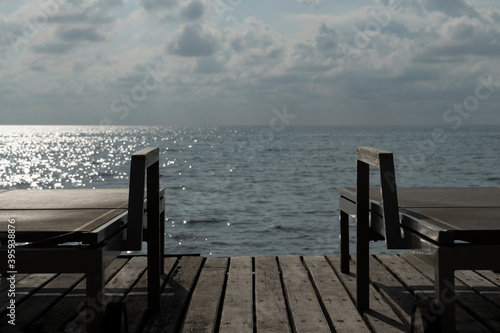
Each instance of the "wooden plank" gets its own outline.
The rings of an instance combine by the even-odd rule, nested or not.
[[[68,294],[39,319],[29,326],[31,330],[37,332],[56,332],[63,331],[66,327],[70,332],[72,328],[78,328],[77,323],[72,321],[81,311],[85,309],[86,287],[86,280],[83,280]],[[121,258],[117,258],[105,269],[105,280],[109,281],[111,277],[115,275],[126,263],[129,259]]]
[[[253,292],[252,257],[235,257],[230,259],[230,264],[223,305],[219,329],[219,333],[227,333],[231,332],[240,333],[253,333]]]
[[[371,332],[357,311],[355,306],[330,265],[323,256],[309,256],[303,259],[311,275],[313,281],[319,293],[323,306],[328,314],[336,332]]]
[[[47,283],[56,276],[56,274],[50,273],[45,273],[43,274],[31,274],[26,277],[18,282],[16,280],[16,292],[15,294],[16,306],[18,306],[27,299],[40,288]],[[4,317],[7,313],[6,306],[10,301],[9,292],[9,288],[0,293],[0,302],[2,311],[0,313],[0,317]],[[6,318],[2,318],[2,323],[4,319]]]
[[[477,285],[481,283],[485,283],[488,281],[480,278],[477,274],[472,271],[455,271],[455,289],[457,301],[462,307],[466,309],[468,313],[466,314],[464,319],[472,321],[474,320],[479,321],[493,331],[500,331],[500,323],[499,318],[500,308],[492,304],[469,287],[471,286],[463,282],[467,282]],[[425,275],[429,279],[433,282],[434,274],[434,268],[411,254],[407,253],[400,256]],[[462,329],[463,325],[460,321],[464,312],[457,305],[457,328]],[[471,329],[484,329],[484,327],[476,327],[471,324]],[[469,313],[473,313],[473,317],[470,317]]]
[[[496,271],[486,270],[477,270],[476,272],[487,279],[495,285],[499,287],[500,287],[500,273],[494,272]]]
[[[147,299],[148,294],[147,289],[148,287],[147,272],[145,272],[124,299],[128,314],[128,331],[132,333],[140,332],[145,321],[147,313],[148,300]],[[164,267],[166,274],[170,275],[178,259],[175,257],[165,258]]]
[[[326,332],[330,330],[327,320],[323,314],[319,301],[310,280],[299,256],[278,256],[279,265],[283,275],[283,283],[286,297],[291,315],[291,319],[295,332]]]
[[[408,329],[410,329],[411,323],[411,314],[417,299],[408,289],[392,276],[391,272],[387,271],[378,260],[371,256],[370,261],[370,278],[375,289],[382,295],[384,299],[392,308],[396,314],[403,322]]]
[[[33,210],[62,209],[109,209],[122,208],[127,209],[128,199],[128,188],[114,189],[77,189],[48,189],[39,191],[25,190],[11,190],[6,199],[0,201],[0,210]]]
[[[255,298],[256,332],[273,332],[277,333],[286,332],[292,332],[282,287],[277,261],[275,257],[255,257]]]
[[[229,258],[208,258],[205,263],[191,298],[181,332],[191,332],[195,333],[202,332],[214,332],[216,328],[221,298],[225,281]]]
[[[105,288],[106,297],[105,298],[106,303],[113,302],[120,302],[145,270],[147,257],[140,256],[142,257],[132,257],[117,273],[110,281],[106,283]],[[84,331],[86,322],[89,321],[93,314],[84,311],[79,313],[76,319],[73,320],[72,327],[78,327]]]
[[[422,270],[426,270],[429,275],[423,274],[401,257],[396,255],[376,255],[375,257],[380,260],[382,264],[394,274],[403,285],[410,290],[419,298],[427,299],[430,298],[434,298],[434,284],[432,278],[434,273],[431,266],[420,261]],[[485,326],[480,323],[476,320],[460,306],[456,305],[456,327],[461,332],[469,332],[488,331]],[[457,288],[456,293],[466,292],[461,288]],[[430,313],[429,316],[434,317],[435,314]],[[458,283],[456,287],[461,287]],[[409,256],[406,258],[410,258],[413,256]],[[429,271],[429,267],[433,272]]]
[[[203,257],[189,256],[180,259],[171,277],[167,282],[165,287],[162,292],[161,297],[160,312],[147,322],[144,332],[176,332],[179,327],[197,278],[203,262]]]
[[[106,297],[108,302],[115,301],[120,302],[132,287],[132,286],[139,278],[143,274],[146,269],[147,265],[147,256],[140,256],[138,257],[132,257],[127,263],[106,285]]]
[[[2,292],[9,288],[10,288],[10,282],[6,279],[8,278],[12,275],[10,274],[5,274],[0,277],[0,292]],[[20,283],[18,282],[29,275],[30,274],[15,274],[15,277],[16,283]]]
[[[487,299],[498,307],[500,307],[500,290],[498,286],[485,277],[473,271],[456,271],[456,277],[462,281],[482,296]],[[498,311],[500,312],[500,308]]]
[[[0,323],[0,331],[3,332],[7,331],[12,332],[20,332],[24,331],[26,327],[54,305],[59,300],[84,278],[84,274],[59,274],[30,297],[24,302],[18,306],[16,306],[16,324],[14,327],[6,322]]]
[[[372,330],[375,332],[394,333],[399,332],[409,332],[409,331],[402,321],[394,312],[372,285],[371,284],[369,289],[370,297],[369,301],[370,306],[369,310],[363,312],[363,317]],[[350,262],[350,269],[351,273],[340,273],[340,256],[336,255],[330,255],[326,257],[329,260],[352,299],[355,300],[356,286],[356,269],[353,261]],[[350,257],[354,259],[355,255]]]

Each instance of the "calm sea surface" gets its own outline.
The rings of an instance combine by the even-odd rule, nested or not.
[[[0,126],[0,189],[96,188],[127,187],[131,153],[146,146],[160,146],[161,185],[166,188],[166,250],[170,253],[200,253],[206,256],[221,256],[298,254],[307,255],[339,253],[338,188],[355,185],[355,146],[368,145],[395,152],[397,186],[500,186],[500,127],[494,126],[450,128],[444,127],[286,127],[277,132],[267,127],[217,127],[195,128],[166,127],[28,126]],[[373,243],[373,252],[384,252],[384,242]]]

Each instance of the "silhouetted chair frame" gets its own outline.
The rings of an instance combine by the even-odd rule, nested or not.
[[[433,266],[435,277],[435,300],[438,318],[438,323],[442,332],[455,332],[455,301],[454,270],[500,269],[500,260],[492,253],[499,253],[500,247],[497,236],[500,230],[496,230],[489,240],[483,242],[472,237],[472,242],[457,242],[454,235],[455,230],[447,230],[432,224],[432,216],[422,216],[398,205],[398,197],[392,153],[369,147],[357,147],[356,156],[357,163],[356,188],[344,188],[340,190],[340,203],[341,272],[349,274],[349,215],[356,218],[356,308],[361,312],[369,309],[369,241],[374,240],[385,240],[388,249],[406,249]],[[380,195],[375,198],[369,184],[369,172],[370,166],[378,167],[380,178]],[[467,235],[467,230],[460,230],[460,235]],[[413,189],[408,189],[405,195],[411,194]],[[432,189],[426,189],[427,193],[432,193]],[[498,243],[490,241],[496,238]]]
[[[107,266],[123,251],[134,251],[141,250],[143,238],[147,243],[148,285],[148,310],[153,311],[159,310],[160,304],[160,287],[164,264],[164,234],[165,208],[164,189],[159,188],[159,148],[145,148],[133,154],[131,158],[130,181],[128,195],[128,211],[111,220],[94,232],[82,235],[92,240],[91,245],[83,246],[60,245],[72,240],[67,235],[63,235],[31,244],[27,246],[17,246],[16,251],[16,267],[17,273],[86,273],[87,287],[87,311],[93,312],[87,316],[94,319],[87,324],[87,332],[101,332],[103,325],[106,306],[105,299],[105,279],[104,272]],[[0,271],[7,272],[7,249],[3,247],[0,251],[1,256]],[[92,309],[88,308],[91,303]]]

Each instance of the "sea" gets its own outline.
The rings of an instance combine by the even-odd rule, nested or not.
[[[338,189],[356,185],[355,146],[371,146],[394,152],[397,187],[433,186],[500,186],[500,126],[421,126],[395,127],[322,126],[312,127],[290,126],[275,127],[265,126],[180,127],[102,126],[0,126],[0,189],[8,189],[127,188],[131,153],[146,147],[160,147],[160,181],[166,192],[166,252],[173,254],[200,254],[204,256],[237,256],[320,255],[340,253],[339,230]],[[382,240],[371,244],[371,253],[390,253]],[[355,225],[351,219],[350,243],[355,250]],[[378,185],[378,175],[375,169],[371,173],[372,185]]]

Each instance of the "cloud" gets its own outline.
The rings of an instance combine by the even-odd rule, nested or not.
[[[154,11],[160,9],[167,9],[172,8],[177,6],[179,2],[178,0],[140,0],[140,5],[148,11]]]
[[[32,51],[36,53],[47,54],[65,54],[74,47],[73,46],[72,44],[64,43],[44,43],[46,44],[37,45],[33,45],[31,48]]]
[[[211,31],[199,24],[194,24],[190,23],[184,25],[180,31],[174,35],[173,39],[167,44],[167,50],[169,53],[185,57],[209,56],[215,53],[216,49],[219,44],[219,38],[215,32]]]
[[[256,64],[260,62],[264,62],[279,60],[285,55],[286,48],[277,33],[274,33],[266,24],[252,17],[246,19],[240,29],[226,29],[225,33],[226,39],[232,50],[241,56],[245,63],[250,64]]]
[[[69,29],[60,30],[58,33],[59,36],[62,41],[70,42],[81,41],[102,42],[106,40],[105,36],[98,34],[95,30],[95,28],[71,28]]]
[[[224,69],[224,59],[218,59],[214,57],[203,57],[197,59],[195,71],[196,73],[205,74],[214,74],[221,73]]]
[[[412,0],[412,4],[418,9],[422,12],[442,12],[448,16],[455,17],[467,16],[472,17],[479,17],[480,15],[475,9],[463,0]]]
[[[205,9],[203,3],[197,0],[194,0],[190,2],[188,6],[187,6],[181,11],[181,15],[185,20],[190,21],[194,21],[202,17]]]

